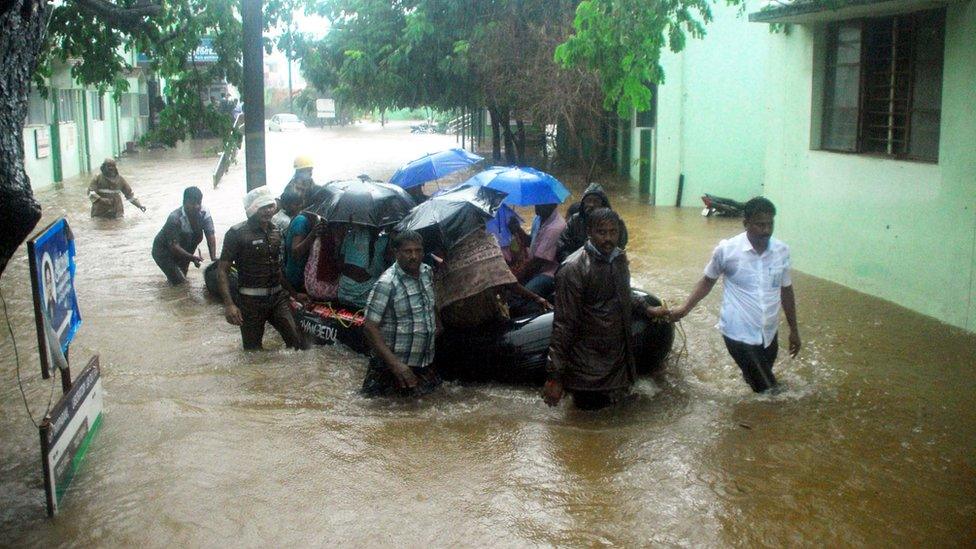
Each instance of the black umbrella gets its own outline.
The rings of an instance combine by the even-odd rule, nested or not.
[[[415,204],[412,198],[400,187],[390,184],[372,181],[357,180],[330,182],[316,191],[309,211],[322,217],[328,222],[347,223],[376,227],[391,226],[401,220]]]
[[[413,230],[423,233],[426,241],[433,239],[449,249],[466,236],[480,228],[484,228],[487,221],[493,218],[505,197],[506,193],[489,188],[466,185],[461,185],[438,193],[423,203],[418,205],[394,228],[398,231]]]

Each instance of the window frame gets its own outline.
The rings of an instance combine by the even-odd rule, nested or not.
[[[105,121],[104,94],[97,91],[88,90],[88,97],[92,120]]]
[[[50,124],[51,116],[51,111],[47,98],[43,97],[38,90],[32,88],[29,94],[28,99],[29,103],[25,120],[25,126],[45,126]],[[35,120],[32,115],[35,109],[39,104],[43,115],[43,120]]]
[[[946,12],[945,7],[877,17],[868,17],[832,22],[825,26],[824,47],[820,59],[823,69],[823,76],[818,85],[820,109],[813,112],[820,118],[815,150],[890,159],[938,164],[942,141],[940,136],[936,137],[934,157],[924,156],[911,150],[912,130],[912,120],[915,108],[916,82],[918,78],[916,71],[919,66],[916,28],[920,28],[919,21],[935,17],[940,30],[941,42],[939,75],[944,79],[945,63],[945,44]],[[869,48],[865,39],[867,25],[898,25],[899,19],[908,20],[912,26],[911,49],[907,62],[908,79],[904,85],[907,89],[907,105],[904,110],[905,124],[904,134],[905,152],[887,152],[867,150],[865,126],[868,78],[866,74]],[[853,149],[840,148],[826,144],[837,139],[829,139],[827,133],[828,124],[827,120],[828,112],[836,110],[835,101],[828,105],[829,90],[827,85],[836,81],[836,56],[839,30],[845,25],[856,25],[858,29],[859,56],[858,65],[856,132]],[[941,126],[944,88],[940,84],[938,113]],[[895,140],[890,129],[886,147],[890,150]],[[896,48],[897,35],[893,34],[888,47]],[[892,103],[896,92],[892,92]],[[926,111],[934,112],[933,108]]]

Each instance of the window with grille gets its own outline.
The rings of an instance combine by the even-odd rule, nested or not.
[[[104,120],[105,118],[103,99],[103,94],[95,91],[90,91],[88,98],[93,120]]]
[[[147,94],[138,94],[139,116],[149,116],[149,98]]]
[[[72,122],[75,120],[74,107],[75,90],[59,90],[57,98],[58,102],[58,114],[59,122],[63,123]]]
[[[49,120],[48,115],[48,104],[44,97],[36,90],[31,90],[29,97],[28,115],[26,125],[43,125],[48,124]]]
[[[132,94],[128,93],[122,93],[119,99],[119,113],[120,117],[133,117],[132,98]]]
[[[897,16],[836,23],[828,29],[823,96],[823,116],[821,128],[821,149],[885,155],[893,157],[937,161],[938,155],[944,39],[944,9]]]

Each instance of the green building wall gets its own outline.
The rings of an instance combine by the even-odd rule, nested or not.
[[[955,2],[948,5],[947,14],[939,162],[935,164],[811,150],[814,81],[819,70],[814,50],[822,25],[796,25],[789,35],[771,35],[766,77],[768,108],[765,172],[766,195],[778,206],[777,234],[791,245],[797,269],[892,301],[960,327],[976,332],[976,137],[976,13],[976,2]]]
[[[825,23],[793,24],[788,33],[771,33],[767,24],[751,23],[733,7],[713,5],[714,21],[703,40],[690,40],[684,53],[661,55],[667,81],[658,88],[656,138],[651,156],[655,204],[674,205],[678,175],[686,175],[682,206],[701,208],[700,193],[707,192],[741,200],[762,193],[778,205],[776,235],[791,245],[795,269],[886,299],[967,330],[976,331],[976,38],[976,1],[960,0],[947,3],[939,161],[930,163],[816,150],[821,76]],[[630,128],[631,168],[641,161],[637,147],[637,130]],[[756,12],[760,6],[750,2],[745,11]],[[620,166],[636,181],[636,170]],[[933,4],[918,2],[918,9],[932,8]]]
[[[83,88],[71,78],[69,66],[58,67],[49,81],[49,96],[46,101],[48,109],[48,124],[38,124],[26,125],[23,132],[25,170],[31,181],[32,188],[38,190],[57,185],[67,178],[84,177],[98,169],[103,160],[110,157],[119,157],[125,149],[127,142],[137,142],[147,130],[147,118],[139,115],[139,104],[134,94],[146,94],[146,83],[142,76],[129,77],[129,91],[116,100],[112,91],[108,90],[102,98],[104,119],[94,119],[93,90]],[[74,101],[74,120],[69,122],[57,122],[58,109],[56,104],[59,91],[72,90],[77,92]],[[50,137],[51,151],[47,157],[37,158],[36,150],[39,131],[46,131]],[[121,115],[120,102],[128,102],[131,106],[129,117]]]
[[[681,53],[661,52],[666,81],[657,88],[657,118],[654,130],[632,129],[629,176],[638,185],[640,163],[646,163],[652,202],[658,205],[676,206],[679,176],[684,175],[682,205],[701,207],[700,195],[707,193],[743,200],[762,193],[765,107],[763,100],[763,82],[767,52],[765,30],[748,24],[745,13],[734,7],[717,4],[711,8],[715,19],[707,27],[705,40],[690,39]],[[650,154],[640,155],[640,135],[642,131],[651,138]]]

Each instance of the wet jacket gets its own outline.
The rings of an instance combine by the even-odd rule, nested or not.
[[[555,310],[547,370],[550,379],[560,379],[567,390],[606,391],[630,387],[636,379],[635,363],[631,346],[631,323],[633,307],[643,306],[643,302],[631,292],[628,259],[621,249],[609,261],[592,246],[585,246],[572,254],[563,264],[556,276]]]
[[[256,218],[238,224],[230,228],[225,235],[220,260],[233,263],[237,268],[240,288],[272,288],[280,285],[282,233],[270,222],[266,230],[261,227]]]
[[[595,195],[601,198],[604,207],[610,208],[610,202],[603,187],[597,183],[591,183],[584,192],[579,202],[579,210],[567,219],[567,227],[562,233],[557,246],[557,260],[562,262],[571,254],[582,247],[587,240],[586,217],[582,207],[583,200],[590,195]],[[628,241],[628,233],[622,219],[620,225],[620,233],[618,245],[619,249],[625,249]]]

